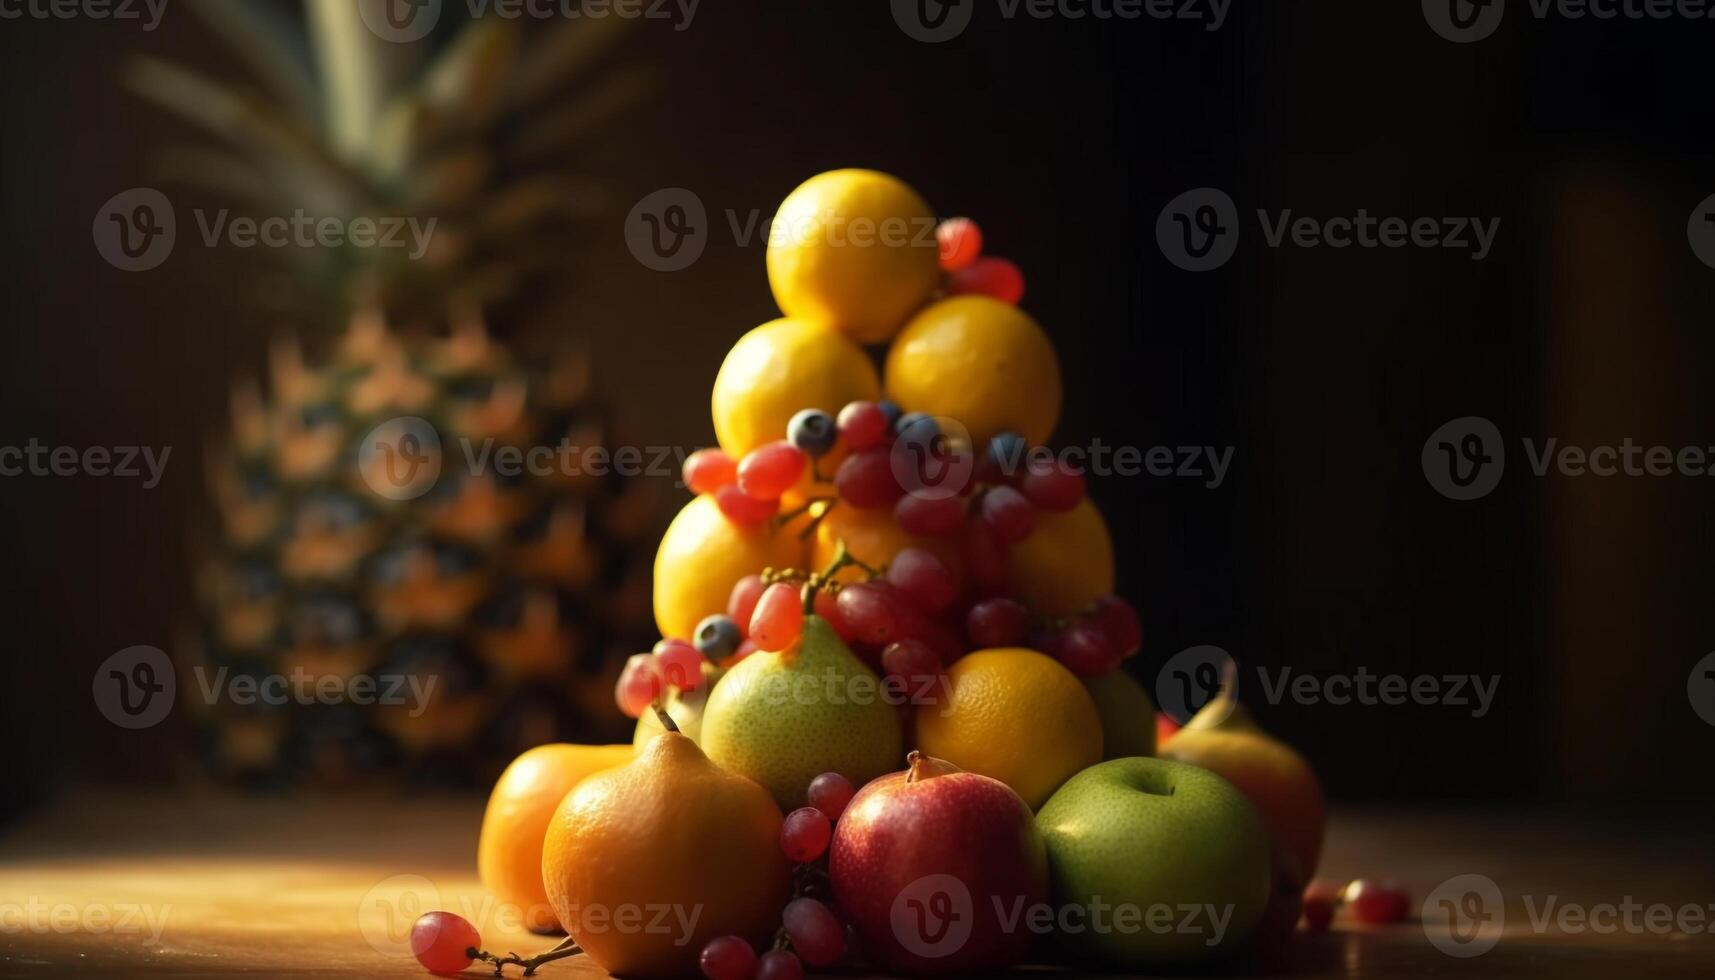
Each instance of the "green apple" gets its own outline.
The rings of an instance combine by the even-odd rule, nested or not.
[[[1246,797],[1220,776],[1199,767],[1160,759],[1132,757],[1107,761],[1081,771],[1064,784],[1037,813],[1037,824],[1047,845],[1056,914],[1056,935],[1073,953],[1123,968],[1139,970],[1193,965],[1223,957],[1241,947],[1269,904],[1272,875],[1269,834],[1260,816]]]
[[[1103,738],[1103,759],[1113,759],[1136,756],[1153,756],[1156,752],[1156,738],[1155,707],[1148,694],[1138,682],[1121,669],[1107,674],[1080,678],[1096,704],[1101,723]]]

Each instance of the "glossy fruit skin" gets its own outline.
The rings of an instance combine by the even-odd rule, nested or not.
[[[1063,512],[1071,509],[1087,496],[1087,481],[1081,472],[1058,461],[1030,467],[1020,482],[1020,490],[1039,509],[1055,512]]]
[[[690,500],[667,529],[658,548],[654,569],[654,613],[660,636],[692,637],[699,622],[708,615],[725,612],[735,582],[747,575],[759,573],[766,567],[799,567],[804,560],[804,548],[790,529],[775,530],[765,527],[746,528],[735,525],[722,514],[713,497],[705,495]]]
[[[812,967],[827,967],[837,961],[844,948],[844,930],[840,922],[822,901],[810,897],[799,897],[788,903],[782,913],[782,923],[800,959]]]
[[[853,400],[873,400],[879,396],[879,380],[867,353],[828,325],[799,319],[785,318],[767,322],[741,337],[727,355],[717,375],[711,398],[712,415],[719,446],[736,460],[760,446],[783,438],[794,415],[807,407],[833,413]]]
[[[766,443],[747,453],[739,463],[737,470],[738,486],[748,495],[759,500],[779,500],[784,493],[795,485],[808,468],[806,454],[786,439]]]
[[[1182,728],[1158,748],[1159,756],[1212,770],[1238,788],[1261,814],[1270,831],[1293,853],[1306,878],[1314,875],[1319,862],[1325,830],[1325,799],[1321,785],[1309,763],[1296,750],[1264,733],[1256,732]]]
[[[1207,963],[1241,949],[1269,902],[1272,881],[1268,829],[1245,797],[1221,778],[1200,768],[1157,759],[1132,757],[1103,762],[1074,775],[1038,812],[1036,822],[1048,849],[1055,905],[1088,905],[1097,897],[1111,904],[1129,903],[1139,906],[1197,904],[1231,911],[1221,942],[1211,947],[1210,925],[1190,930],[1088,931],[1057,936],[1072,951],[1126,971],[1166,972]]]
[[[1008,598],[990,598],[973,604],[966,617],[966,634],[974,648],[1017,646],[1024,644],[1030,628],[1029,611],[1021,604]]]
[[[863,509],[891,508],[906,492],[894,472],[891,452],[888,448],[877,446],[848,456],[835,471],[833,482],[843,507]]]
[[[1156,754],[1156,712],[1152,700],[1139,682],[1123,671],[1115,671],[1105,675],[1080,679],[1091,695],[1101,719],[1103,734],[1103,760],[1135,756],[1152,756]]]
[[[1001,431],[1016,432],[1034,445],[1047,442],[1059,418],[1062,394],[1060,368],[1054,348],[1035,321],[1014,307],[985,296],[957,296],[937,301],[911,319],[888,352],[884,375],[888,396],[906,410],[957,419],[969,432],[973,445],[982,445]]]
[[[886,413],[877,403],[868,401],[858,401],[847,404],[840,412],[836,419],[840,438],[853,450],[869,449],[883,440],[890,428],[891,422]]]
[[[694,648],[708,659],[719,661],[731,656],[745,637],[745,632],[730,615],[713,614],[700,621],[692,637]],[[751,603],[751,611],[754,612],[754,599]]]
[[[890,564],[901,550],[910,547],[923,548],[939,557],[956,576],[962,574],[963,566],[958,537],[940,538],[925,538],[909,534],[899,527],[890,510],[862,510],[842,503],[834,507],[817,527],[812,544],[810,567],[822,570],[832,561],[839,542],[843,541],[850,554],[869,565],[878,568]],[[840,582],[855,582],[867,577],[859,568],[849,567],[836,576]]]
[[[656,671],[669,686],[687,691],[695,691],[703,682],[703,665],[709,660],[698,648],[682,640],[672,639],[659,642],[653,654],[656,661]],[[735,635],[731,647],[736,648],[738,641]],[[719,620],[725,617],[711,617]]]
[[[737,485],[727,485],[714,492],[714,498],[723,516],[732,523],[744,529],[760,528],[771,518],[776,516],[782,507],[778,498],[763,498],[753,497]]]
[[[788,950],[771,950],[760,958],[754,980],[803,980],[804,972],[802,963],[794,953]]]
[[[1063,666],[1040,652],[1021,648],[1000,648],[973,652],[953,663],[947,672],[947,703],[938,710],[917,712],[915,723],[917,748],[966,770],[1001,779],[1033,807],[1041,805],[1068,777],[1100,760],[1102,753],[1101,722],[1095,704],[1078,679]]]
[[[693,494],[713,493],[722,487],[730,485],[737,480],[737,462],[720,449],[708,448],[691,453],[686,459],[683,468],[683,480]]]
[[[479,834],[477,861],[479,874],[485,888],[500,902],[523,910],[525,927],[539,932],[559,927],[548,897],[542,879],[542,846],[545,832],[556,808],[567,793],[590,774],[629,763],[633,755],[632,745],[581,745],[556,743],[539,746],[521,754],[504,770],[491,792]]]
[[[1111,673],[1118,669],[1121,658],[1104,630],[1092,622],[1081,620],[1068,625],[1056,638],[1054,654],[1060,661],[1080,677],[1093,677]]]
[[[891,769],[901,754],[901,733],[896,712],[879,694],[880,680],[843,643],[827,621],[813,614],[804,620],[800,642],[782,653],[757,652],[731,667],[712,693],[703,720],[703,743],[712,761],[732,773],[750,778],[767,787],[784,810],[805,805],[810,782],[824,772],[838,772],[857,786]]]
[[[983,295],[1014,306],[1022,301],[1025,291],[1025,281],[1022,272],[1015,263],[1002,257],[989,256],[979,258],[948,276],[946,290],[949,295]]]
[[[983,495],[981,506],[982,516],[1002,542],[1009,545],[1016,544],[1028,538],[1035,531],[1037,522],[1036,509],[1025,496],[1016,489],[1008,486],[999,486],[991,489]]]
[[[940,284],[939,248],[934,235],[934,214],[920,196],[900,179],[876,171],[851,168],[815,175],[791,192],[778,208],[769,237],[766,258],[769,283],[779,308],[789,315],[835,326],[860,344],[878,344],[889,340]]]
[[[758,959],[756,952],[744,938],[730,935],[713,939],[704,947],[699,956],[699,965],[704,977],[710,980],[750,980],[755,975]]]
[[[976,260],[982,253],[983,239],[979,226],[969,218],[955,217],[944,220],[937,226],[936,235],[939,247],[939,260],[943,270],[950,272],[966,267]]]
[[[996,972],[1023,961],[1036,936],[1022,925],[1006,929],[1005,913],[1020,903],[1026,909],[1048,900],[1047,852],[1026,802],[1002,782],[972,772],[953,772],[908,779],[909,770],[884,776],[860,790],[836,828],[830,852],[830,876],[838,904],[862,937],[864,950],[890,972],[924,975],[972,971]],[[906,892],[929,875],[951,875],[969,892],[970,935],[955,950],[939,946],[927,931],[901,935],[892,916],[898,903],[933,900],[934,885],[922,895]]]
[[[1066,513],[1039,512],[1036,532],[1009,550],[1010,581],[1023,601],[1039,614],[1051,616],[1071,615],[1089,608],[1099,597],[1113,592],[1115,576],[1114,550],[1105,521],[1088,497]]]
[[[808,792],[808,804],[820,810],[831,821],[837,821],[857,792],[849,780],[837,773],[822,773],[811,782]]]
[[[789,422],[787,432],[787,440],[802,452],[813,458],[819,458],[833,448],[839,437],[839,430],[832,414],[818,409],[804,409],[793,416]]]
[[[410,946],[414,955],[425,969],[438,974],[458,973],[473,962],[467,951],[481,948],[480,934],[469,921],[455,914],[442,911],[424,913],[414,922],[410,935]]]
[[[786,816],[783,826],[781,840],[783,853],[794,863],[803,864],[815,861],[825,853],[831,834],[832,825],[828,817],[820,810],[813,806],[808,805],[794,810]]]
[[[1357,879],[1350,883],[1344,893],[1344,901],[1354,919],[1360,922],[1374,925],[1389,924],[1404,921],[1410,914],[1410,895],[1402,889],[1365,879]]]
[[[759,600],[751,621],[748,635],[762,651],[775,652],[786,650],[796,642],[802,628],[804,616],[800,587],[792,583],[780,582],[768,586]]]
[[[711,763],[694,743],[678,733],[658,735],[631,764],[587,778],[565,798],[555,813],[545,836],[543,874],[549,896],[566,929],[596,964],[616,975],[671,979],[696,973],[700,951],[715,937],[734,934],[759,947],[769,939],[790,891],[790,866],[778,848],[782,814],[764,789]],[[620,914],[651,915],[646,910],[664,905],[702,909],[687,942],[679,927],[664,932],[613,927]]]
[[[703,664],[703,681],[692,691],[670,690],[662,703],[662,707],[687,737],[700,744],[701,720],[709,691],[722,674],[723,670],[710,661]],[[634,729],[632,742],[634,754],[639,753],[657,736],[665,731],[654,711],[650,710],[641,714]]]

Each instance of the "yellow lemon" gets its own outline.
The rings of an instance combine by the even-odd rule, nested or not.
[[[1069,614],[1088,607],[1095,599],[1114,591],[1115,563],[1113,547],[1105,521],[1091,500],[1087,497],[1068,512],[1039,512],[1036,532],[1010,550],[1011,580],[1020,597],[1039,613],[1052,616]]]
[[[833,325],[861,344],[887,342],[913,312],[924,304],[941,280],[933,214],[924,200],[906,184],[891,175],[864,169],[841,169],[814,176],[794,190],[780,205],[770,232],[766,258],[769,281],[778,306],[787,315]]]
[[[802,567],[807,549],[791,529],[774,530],[767,524],[747,529],[734,524],[723,515],[711,495],[702,495],[689,502],[674,519],[661,539],[654,567],[654,613],[661,636],[690,639],[698,622],[707,615],[725,612],[733,585],[744,576],[761,572],[766,567]]]
[[[974,652],[956,661],[948,671],[944,704],[922,705],[916,713],[916,745],[922,752],[1006,783],[1034,809],[1042,805],[1067,778],[1102,759],[1102,726],[1096,705],[1078,678],[1057,661],[1039,652],[1022,648],[998,648]]]
[[[801,409],[814,408],[835,414],[850,401],[877,399],[880,388],[876,370],[868,355],[843,334],[826,325],[802,319],[784,318],[763,324],[744,335],[728,353],[716,377],[710,404],[719,446],[736,460],[759,445],[785,438],[789,419]]]
[[[835,505],[817,525],[813,541],[810,563],[812,569],[820,571],[831,563],[842,540],[851,555],[870,566],[879,568],[892,562],[899,551],[908,547],[920,547],[934,553],[957,575],[963,565],[955,539],[945,538],[931,540],[911,535],[899,527],[890,508],[862,509],[843,502]],[[869,576],[860,569],[852,565],[835,577],[842,581],[861,581]]]
[[[978,449],[997,433],[1011,431],[1035,445],[1045,443],[1055,427],[1061,409],[1062,385],[1057,355],[1050,341],[1033,319],[1015,307],[985,296],[965,295],[944,299],[921,311],[907,323],[889,350],[885,367],[885,387],[889,397],[906,410],[952,418],[966,427]]]

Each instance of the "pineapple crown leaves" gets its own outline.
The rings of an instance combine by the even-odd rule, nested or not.
[[[597,183],[573,170],[573,160],[603,125],[645,100],[654,87],[654,75],[642,67],[621,65],[597,71],[633,22],[627,18],[572,19],[526,30],[516,20],[470,18],[437,45],[435,36],[401,45],[369,31],[352,0],[305,0],[302,20],[268,0],[186,0],[251,70],[253,84],[221,81],[187,67],[150,57],[136,58],[125,73],[127,87],[218,140],[218,144],[172,148],[158,158],[162,177],[197,184],[268,215],[433,217],[438,221],[434,245],[418,263],[397,255],[316,255],[312,249],[293,250],[350,303],[380,302],[403,296],[428,297],[412,312],[437,316],[455,301],[485,307],[560,264],[569,234],[603,204]]]

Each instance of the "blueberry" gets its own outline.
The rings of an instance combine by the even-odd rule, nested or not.
[[[988,461],[1000,474],[1010,477],[1021,474],[1027,461],[1028,443],[1018,434],[1010,432],[1002,432],[991,438],[987,448]]]
[[[819,458],[833,448],[838,436],[838,429],[834,418],[829,413],[815,409],[804,409],[795,414],[790,420],[787,429],[787,438],[796,447],[812,458]]]
[[[886,421],[889,432],[893,432],[902,414],[902,409],[894,402],[885,399],[877,402],[877,406],[882,412]]]
[[[922,412],[909,412],[899,417],[894,426],[895,434],[904,439],[909,431],[911,439],[926,443],[932,443],[939,430],[938,424],[932,416]]]
[[[733,654],[743,640],[738,626],[730,617],[719,614],[713,614],[700,621],[693,635],[693,645],[706,657],[713,660],[723,659]]]

